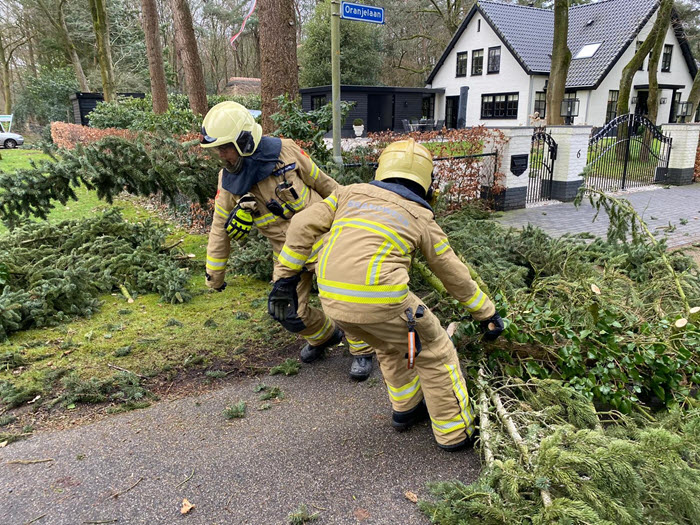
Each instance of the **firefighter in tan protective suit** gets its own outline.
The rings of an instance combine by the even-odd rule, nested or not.
[[[454,253],[445,234],[437,224],[429,203],[433,167],[432,154],[411,139],[390,144],[381,155],[374,182],[337,188],[329,197],[294,217],[275,270],[275,285],[271,294],[270,313],[275,317],[283,317],[293,298],[298,269],[312,253],[315,239],[330,232],[318,256],[317,278],[321,301],[325,312],[333,318],[349,337],[364,340],[376,350],[393,409],[392,426],[401,431],[429,415],[436,441],[442,449],[453,451],[472,444],[475,418],[455,348],[439,321],[409,289],[409,269],[414,252],[419,249],[451,295],[458,299],[481,325],[487,340],[494,340],[503,330],[504,324],[491,301],[471,278],[469,270]]]
[[[204,118],[201,142],[202,148],[213,148],[227,165],[219,174],[214,215],[207,249],[206,272],[206,286],[220,292],[226,288],[225,271],[231,248],[231,238],[242,241],[255,225],[271,243],[275,259],[283,245],[291,218],[298,212],[330,195],[339,185],[322,171],[293,140],[262,136],[262,130],[245,107],[234,102],[223,102],[213,107]],[[323,311],[307,305],[312,283],[312,273],[306,272],[301,275],[296,291],[298,298],[294,309],[282,323],[287,330],[302,335],[308,342],[301,352],[302,362],[311,362],[320,357],[324,350],[341,342],[343,333]],[[354,379],[363,380],[370,376],[372,368],[372,350],[366,343],[349,337],[348,341],[353,358],[350,374]],[[313,260],[307,266],[313,270]]]

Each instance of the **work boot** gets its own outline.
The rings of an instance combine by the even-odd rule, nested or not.
[[[438,443],[438,447],[445,451],[450,452],[455,452],[463,450],[468,448],[469,449],[473,448],[475,441],[475,435],[467,438],[461,442],[455,444],[449,445],[445,445]]]
[[[407,430],[412,426],[425,420],[429,417],[427,407],[424,400],[422,400],[417,406],[410,410],[402,412],[393,411],[391,423],[395,430],[401,432]]]
[[[316,346],[313,346],[308,343],[303,347],[300,353],[300,358],[303,363],[312,363],[321,357],[326,349],[337,345],[342,341],[344,334],[342,330],[338,328],[336,328],[332,336],[326,341],[320,345]]]
[[[352,362],[349,374],[351,378],[357,381],[364,381],[369,378],[373,368],[373,364],[372,355],[364,355],[360,356],[354,356],[353,362]]]

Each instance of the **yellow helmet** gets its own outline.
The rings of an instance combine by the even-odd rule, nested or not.
[[[433,166],[432,155],[429,150],[420,144],[416,143],[414,138],[407,139],[389,144],[380,155],[378,168],[374,179],[380,181],[392,178],[401,178],[411,180],[422,186],[427,194],[432,184],[432,178]]]
[[[225,101],[214,106],[205,116],[201,131],[202,135],[200,145],[204,148],[216,147],[233,142],[240,156],[249,156],[255,151],[262,137],[262,129],[247,109],[240,104],[230,101]]]

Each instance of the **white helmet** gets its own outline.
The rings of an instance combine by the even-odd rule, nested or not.
[[[202,124],[200,146],[204,148],[216,147],[233,142],[240,156],[249,156],[255,151],[262,137],[262,127],[256,123],[249,111],[243,105],[230,101],[225,101],[214,106],[206,115]]]

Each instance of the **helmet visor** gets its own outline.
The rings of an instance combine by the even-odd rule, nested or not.
[[[240,155],[248,155],[252,154],[255,149],[255,142],[251,131],[241,131],[238,137],[235,142],[236,146],[239,151]]]
[[[201,135],[200,144],[210,144],[214,143],[217,139],[208,135],[204,127],[205,126],[202,126],[201,131]]]

